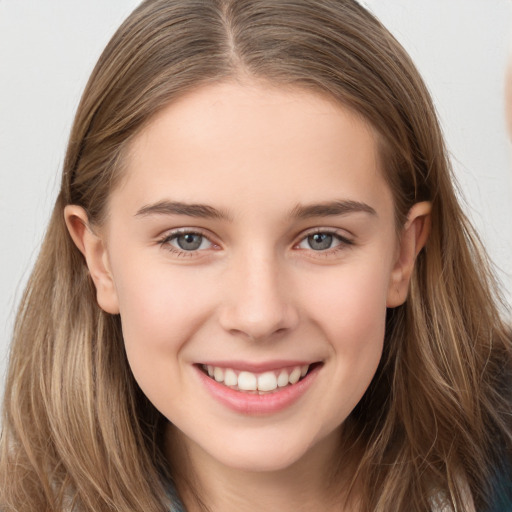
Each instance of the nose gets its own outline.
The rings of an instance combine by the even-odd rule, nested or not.
[[[222,328],[232,334],[245,337],[251,340],[262,340],[271,338],[277,334],[283,334],[294,329],[300,320],[298,310],[292,299],[290,286],[286,279],[286,274],[273,256],[253,254],[247,256],[239,258],[231,264],[223,286],[225,291],[223,304],[220,311],[219,318]]]

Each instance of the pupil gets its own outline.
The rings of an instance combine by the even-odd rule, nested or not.
[[[177,239],[178,244],[181,249],[190,251],[191,250],[195,250],[199,248],[202,242],[202,235],[190,233],[179,236]]]
[[[332,241],[332,235],[323,233],[317,233],[308,237],[308,241],[311,248],[315,250],[322,250],[330,248]]]

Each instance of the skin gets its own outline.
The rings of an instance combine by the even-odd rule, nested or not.
[[[327,483],[341,445],[343,423],[369,386],[382,354],[386,309],[404,303],[414,262],[428,235],[430,204],[415,204],[398,237],[392,195],[383,177],[373,130],[357,114],[317,94],[258,83],[221,83],[200,88],[167,107],[140,133],[130,148],[126,175],[110,198],[106,224],[90,227],[85,213],[79,206],[67,206],[65,216],[69,231],[85,257],[97,289],[97,301],[106,312],[121,315],[126,350],[133,375],[149,399],[172,423],[167,430],[169,460],[191,479],[212,510],[340,510],[332,503],[340,497]],[[198,362],[235,360],[257,363],[288,359],[322,363],[308,391],[289,407],[271,414],[253,415],[233,411],[213,398],[198,379]],[[147,207],[164,201],[207,205],[220,214],[206,217]],[[185,228],[204,235],[199,249],[180,252],[176,230]],[[368,211],[307,211],[303,207],[342,201],[363,204]],[[332,245],[326,249],[312,248],[310,235],[316,232],[332,234]],[[196,511],[196,505],[186,487],[178,483],[188,509]]]

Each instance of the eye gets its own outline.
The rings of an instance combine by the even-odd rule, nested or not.
[[[353,242],[347,238],[333,232],[327,231],[318,231],[308,235],[299,242],[296,247],[300,249],[305,249],[319,252],[326,251],[333,249],[341,248],[348,245],[353,245]]]
[[[167,235],[160,242],[160,244],[172,252],[181,253],[192,253],[194,252],[212,248],[214,245],[206,236],[201,233],[190,231],[178,231]]]
[[[172,244],[183,250],[188,251],[193,251],[201,249],[208,247],[210,243],[203,235],[195,233],[187,233],[183,234],[177,235],[168,242]]]
[[[325,250],[331,248],[333,243],[335,240],[332,234],[328,233],[317,233],[308,236],[303,243],[306,242],[310,249],[317,250]]]

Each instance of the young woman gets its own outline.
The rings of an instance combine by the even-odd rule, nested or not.
[[[43,247],[21,305],[15,331],[6,390],[0,471],[0,504],[4,511],[158,511],[341,510],[345,511],[508,510],[511,441],[511,335],[499,314],[499,299],[482,250],[455,197],[445,147],[428,92],[408,56],[381,24],[353,0],[153,0],[142,3],[113,36],[88,82],[71,133],[60,192]]]

